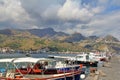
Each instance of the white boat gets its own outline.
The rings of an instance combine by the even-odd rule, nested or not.
[[[83,66],[86,66],[97,67],[98,60],[94,59],[94,55],[91,53],[89,54],[85,53],[81,53],[83,54],[79,54],[75,56],[57,56],[51,55],[48,57],[55,58],[65,59],[69,61],[73,61],[77,64],[83,64]]]
[[[86,75],[82,74],[82,71],[80,65],[71,65],[64,63],[63,63],[60,61],[57,62],[57,61],[53,59],[39,58],[26,57],[24,58],[20,58],[4,59],[0,59],[0,63],[2,66],[2,63],[6,63],[6,69],[2,72],[1,73],[0,80],[80,80],[80,76],[82,78],[85,78],[85,76]],[[11,65],[13,66],[11,69]]]

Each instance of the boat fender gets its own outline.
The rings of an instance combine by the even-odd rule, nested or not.
[[[85,74],[81,74],[80,77],[80,79],[85,79],[86,75]]]
[[[80,69],[84,68],[83,67],[83,64],[80,64]]]

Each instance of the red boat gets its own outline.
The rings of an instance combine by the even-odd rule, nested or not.
[[[43,58],[36,58],[26,57],[28,58],[23,58],[7,59],[0,59],[0,63],[7,63],[7,68],[8,66],[8,64],[13,64],[14,68],[13,70],[13,68],[8,70],[8,68],[5,72],[1,73],[1,75],[0,80],[80,80],[80,75],[81,76],[82,76],[81,78],[85,78],[84,72],[83,72],[81,67],[79,66],[81,65],[69,65],[65,63],[63,63],[60,61],[57,62],[56,60]],[[26,64],[23,64],[24,63]]]

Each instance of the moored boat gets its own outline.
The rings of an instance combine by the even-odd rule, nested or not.
[[[77,64],[83,64],[83,66],[97,67],[98,61],[98,60],[94,58],[93,54],[89,53],[91,54],[86,53],[83,53],[79,54],[75,56],[69,57],[71,56],[57,56],[51,55],[48,57],[53,58],[58,58],[65,59],[69,61],[73,61]]]
[[[3,80],[80,80],[80,75],[84,73],[81,68],[80,65],[70,65],[64,62],[64,63],[60,61],[57,62],[56,60],[43,58],[35,58],[27,57],[25,58],[21,58],[5,59],[0,59],[0,63],[6,63],[6,70],[3,72],[1,72],[0,80],[2,79]],[[14,67],[10,68],[10,65],[8,64],[12,64]],[[84,77],[83,74],[82,77]]]

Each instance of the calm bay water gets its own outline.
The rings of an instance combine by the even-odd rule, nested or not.
[[[45,58],[49,56],[49,55],[62,56],[75,56],[77,54],[69,54],[55,53],[40,53],[36,54],[29,54],[31,57],[40,58],[46,57]],[[6,54],[8,53],[4,54],[1,54],[0,52],[0,59],[3,58],[13,58],[26,57],[26,54],[17,53],[11,54]]]

